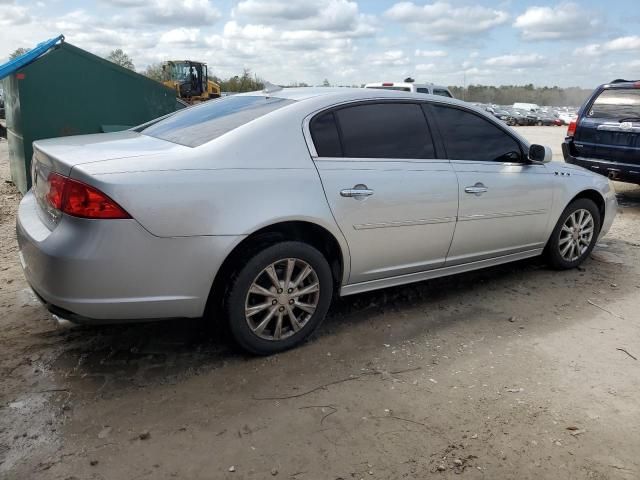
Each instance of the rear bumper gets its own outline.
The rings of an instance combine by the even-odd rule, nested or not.
[[[182,237],[164,238],[153,236],[134,220],[90,220],[64,216],[54,230],[49,230],[40,218],[35,198],[30,191],[20,203],[17,219],[17,236],[20,250],[19,255],[27,281],[49,309],[61,317],[77,321],[101,323],[183,317],[195,318],[203,314],[215,274],[230,251],[242,238],[234,236]]]
[[[640,184],[640,165],[615,162],[605,160],[590,158],[578,157],[571,155],[570,148],[570,142],[565,140],[562,145],[563,156],[566,162],[583,167],[595,173],[598,173],[613,180],[624,182]]]

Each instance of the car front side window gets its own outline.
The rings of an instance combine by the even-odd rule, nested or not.
[[[524,158],[520,144],[510,135],[498,126],[476,114],[459,108],[433,104],[430,108],[437,120],[441,135],[444,141],[448,159],[453,160],[488,161],[518,163],[522,162]]]

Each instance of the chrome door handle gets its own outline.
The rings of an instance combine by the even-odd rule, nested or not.
[[[342,197],[348,197],[357,199],[367,197],[373,195],[374,191],[370,189],[365,185],[359,184],[349,189],[344,189],[339,192]]]
[[[479,182],[474,185],[465,187],[465,192],[470,194],[474,194],[477,196],[479,196],[488,191],[488,189],[485,185],[480,182]]]

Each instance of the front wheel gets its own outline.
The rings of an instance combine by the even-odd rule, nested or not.
[[[315,248],[305,243],[293,241],[287,241],[270,246],[251,257],[231,280],[231,287],[225,301],[225,308],[232,336],[242,348],[254,354],[267,355],[286,350],[303,342],[320,324],[326,315],[332,298],[333,284],[331,269],[325,257]]]
[[[591,252],[596,244],[601,225],[601,215],[595,203],[591,199],[581,198],[570,203],[564,211],[552,233],[546,248],[546,254],[550,264],[555,268],[562,269],[568,269],[577,267],[584,261]]]

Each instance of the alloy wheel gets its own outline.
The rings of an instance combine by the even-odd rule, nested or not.
[[[558,245],[560,255],[565,261],[572,262],[578,260],[588,249],[594,236],[594,220],[592,215],[587,209],[580,209],[575,211],[570,215],[567,218],[561,229]]]
[[[305,327],[316,310],[320,297],[320,284],[317,273],[307,262],[296,258],[285,258],[272,263],[262,270],[254,280],[248,291],[245,302],[245,318],[252,332],[257,336],[266,340],[279,341],[294,335]]]

